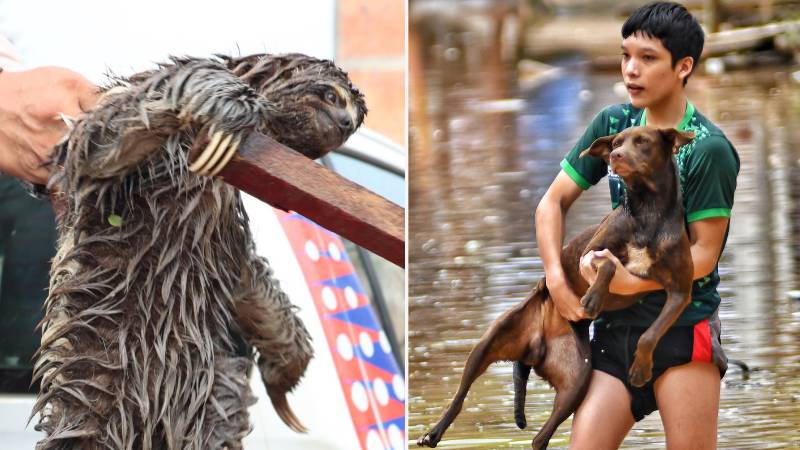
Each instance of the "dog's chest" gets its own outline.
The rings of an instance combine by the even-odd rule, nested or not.
[[[628,243],[626,247],[627,256],[625,264],[626,269],[633,274],[640,276],[646,276],[653,264],[654,258],[647,246],[639,247],[632,243]]]

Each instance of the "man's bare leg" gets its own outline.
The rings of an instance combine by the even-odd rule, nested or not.
[[[589,388],[585,398],[576,412],[573,420],[571,436],[570,449],[577,450],[594,450],[617,449],[635,422],[630,407],[630,396],[622,381],[602,371],[594,370],[592,376]]]
[[[654,382],[655,394],[667,440],[667,448],[671,450],[692,449],[715,449],[717,441],[717,421],[719,408],[721,379],[718,368],[711,363],[695,361],[669,369]]]

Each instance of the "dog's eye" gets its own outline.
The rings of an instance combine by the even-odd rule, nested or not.
[[[612,142],[612,148],[616,148],[620,147],[623,143],[623,140],[616,140]]]
[[[331,103],[332,104],[336,104],[338,99],[337,95],[331,90],[330,90],[326,92],[325,96],[325,100]]]

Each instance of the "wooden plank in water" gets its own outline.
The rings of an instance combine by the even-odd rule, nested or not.
[[[218,175],[228,183],[269,204],[281,209],[294,211],[312,220],[321,226],[377,254],[399,266],[405,267],[404,209],[380,196],[344,178],[263,134],[254,133],[241,144],[239,151]]]
[[[800,30],[800,21],[786,21],[757,26],[735,29],[708,34],[706,38],[706,42],[703,53],[704,57],[714,56],[736,51],[748,50],[761,46],[783,33],[789,32],[793,30]]]

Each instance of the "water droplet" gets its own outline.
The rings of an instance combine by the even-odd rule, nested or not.
[[[450,61],[454,61],[458,59],[461,53],[459,49],[454,47],[453,47],[446,49],[444,52],[444,56],[446,60]]]
[[[474,253],[481,248],[481,244],[479,241],[475,240],[469,240],[465,245],[465,250],[469,253]]]

